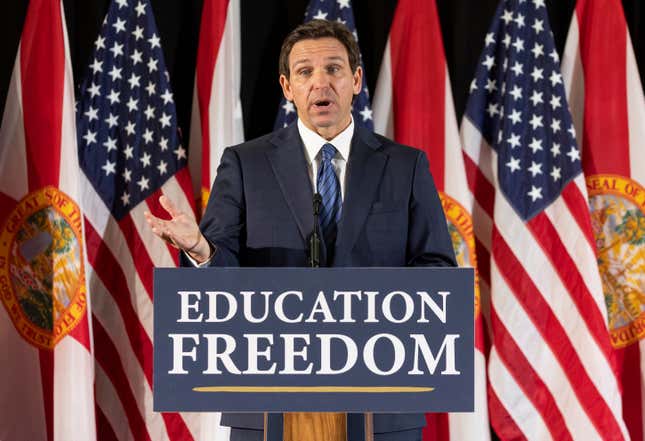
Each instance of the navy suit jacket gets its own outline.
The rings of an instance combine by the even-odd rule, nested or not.
[[[428,265],[435,266],[455,266],[455,258],[443,211],[424,152],[400,145],[356,125],[347,166],[345,195],[333,258],[327,258],[328,254],[322,243],[321,266],[352,267],[384,266],[389,267]],[[308,241],[313,229],[313,192],[302,141],[295,123],[288,127],[259,138],[225,150],[200,228],[205,236],[217,249],[209,265],[216,266],[282,267],[302,267],[308,265]],[[426,419],[420,414],[380,414],[374,416],[374,431],[378,433],[423,427]],[[225,414],[222,423],[235,427],[262,429],[262,414]]]

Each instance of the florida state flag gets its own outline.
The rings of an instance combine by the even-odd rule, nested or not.
[[[467,266],[475,266],[475,241],[471,211],[474,202],[468,189],[463,159],[436,5],[434,1],[416,2],[409,0],[399,0],[383,60],[373,104],[375,130],[401,143],[417,147],[425,151],[428,157],[432,174],[440,195],[458,263]],[[490,440],[486,393],[485,352],[483,320],[480,311],[480,290],[476,287],[475,370],[475,412],[468,414],[426,414],[428,423],[423,435],[424,441],[463,440]]]
[[[195,192],[199,194],[199,212],[204,211],[223,151],[226,147],[238,144],[244,141],[241,100],[240,95],[241,67],[240,6],[239,0],[205,0],[203,5],[197,58],[189,150],[189,164]]]
[[[86,288],[83,225],[78,198],[79,183],[72,74],[61,0],[31,0],[29,5],[0,128],[0,295],[3,305],[0,309],[0,346],[3,353],[0,386],[0,440],[92,440],[96,438],[93,391],[93,371],[89,322],[89,301]]]
[[[599,266],[608,313],[611,342],[615,349],[622,392],[623,417],[633,440],[644,440],[645,361],[645,100],[631,41],[620,0],[579,0],[570,27],[562,68],[579,144],[582,150],[582,162],[586,179]]]

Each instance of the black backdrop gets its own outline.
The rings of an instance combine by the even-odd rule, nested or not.
[[[290,30],[302,21],[308,0],[241,0],[242,64],[242,88],[241,93],[244,115],[245,138],[249,139],[271,131],[280,99],[280,91],[277,79],[277,62],[281,41]],[[189,130],[195,64],[202,0],[151,0],[178,109],[178,119],[186,143]],[[461,119],[468,89],[490,20],[499,0],[437,0],[446,54],[450,72],[457,115]],[[370,92],[374,91],[383,52],[397,0],[353,0],[353,6]],[[109,4],[109,0],[63,0],[68,30],[75,81],[79,83],[86,71],[92,47]],[[11,73],[29,0],[9,0],[3,7],[5,17],[0,28],[0,102],[3,108]],[[622,0],[642,78],[645,76],[645,0]],[[558,52],[562,52],[576,0],[546,0]]]

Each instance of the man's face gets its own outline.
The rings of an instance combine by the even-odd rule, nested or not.
[[[300,40],[294,45],[289,55],[290,78],[280,75],[280,82],[286,99],[294,102],[298,116],[306,126],[324,138],[330,140],[347,127],[350,122],[350,114],[353,95],[359,93],[362,85],[362,71],[360,65],[353,74],[348,59],[347,50],[341,42],[334,38]]]

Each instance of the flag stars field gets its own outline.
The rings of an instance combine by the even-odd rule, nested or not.
[[[125,0],[110,9],[101,33],[94,45],[95,49],[89,71],[91,75],[83,89],[84,93],[80,100],[79,114],[83,116],[78,127],[86,146],[101,144],[105,149],[92,150],[85,160],[88,164],[98,161],[105,165],[95,180],[99,188],[108,188],[99,185],[101,179],[113,180],[116,190],[113,194],[101,194],[109,208],[113,206],[118,217],[126,213],[125,207],[134,207],[146,196],[148,191],[159,186],[158,178],[173,175],[180,166],[185,165],[186,155],[175,155],[172,151],[179,151],[174,104],[165,67],[161,65],[161,41],[147,14],[147,2],[134,2]],[[115,160],[116,150],[122,151],[123,162]],[[144,150],[144,146],[157,145],[154,151]],[[149,175],[151,168],[158,179]],[[125,194],[129,195],[124,201],[120,196]]]

